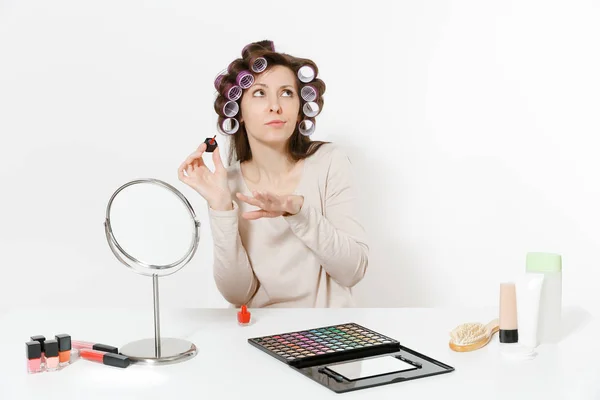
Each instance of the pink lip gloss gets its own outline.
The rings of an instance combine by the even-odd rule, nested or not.
[[[59,366],[59,350],[58,341],[53,339],[54,340],[46,340],[45,343],[46,367],[46,371],[56,371]]]
[[[27,370],[27,372],[30,374],[42,372],[41,355],[41,346],[40,342],[36,341],[31,341],[26,343]]]
[[[118,354],[118,348],[116,347],[104,344],[82,341],[78,341],[72,340],[72,348],[80,350],[81,349],[86,349],[95,350],[112,353]]]

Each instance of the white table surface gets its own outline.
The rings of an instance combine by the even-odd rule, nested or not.
[[[458,324],[471,321],[486,322],[494,318],[494,310],[486,309],[455,310],[435,309],[252,309],[252,325],[238,327],[235,309],[161,309],[161,332],[164,337],[176,337],[191,340],[200,348],[197,357],[182,363],[155,367],[133,365],[125,369],[111,367],[81,359],[61,371],[29,375],[25,368],[25,342],[33,335],[40,334],[52,339],[56,333],[68,333],[76,340],[99,342],[120,347],[131,341],[153,337],[153,311],[151,305],[146,309],[8,309],[0,317],[0,337],[3,348],[0,370],[0,399],[94,399],[99,398],[122,399],[205,399],[254,397],[262,399],[320,399],[340,397],[350,399],[525,399],[600,399],[599,322],[582,307],[567,307],[564,312],[565,337],[558,345],[539,345],[537,358],[527,361],[512,361],[503,357],[499,351],[498,334],[486,348],[468,353],[455,353],[448,348],[448,332]],[[446,374],[340,394],[336,394],[247,343],[247,338],[313,328],[347,322],[354,322],[400,341],[403,345],[454,367],[456,371]]]

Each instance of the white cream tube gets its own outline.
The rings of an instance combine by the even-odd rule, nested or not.
[[[544,278],[544,274],[529,273],[525,273],[516,283],[517,313],[517,321],[519,332],[518,343],[523,346],[534,348],[538,346],[538,329],[540,302],[540,297]]]

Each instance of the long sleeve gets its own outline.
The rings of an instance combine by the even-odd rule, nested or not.
[[[320,260],[323,267],[330,276],[342,286],[351,287],[355,285],[364,277],[368,264],[368,255],[369,249],[366,241],[364,228],[357,219],[354,210],[356,197],[354,191],[351,163],[348,157],[342,152],[334,148],[331,155],[329,167],[327,172],[325,196],[323,213],[313,206],[304,204],[299,213],[284,217],[294,234],[301,239],[306,246],[313,251]]]
[[[247,303],[258,289],[258,281],[253,271],[238,231],[238,203],[233,202],[234,210],[224,211],[219,211],[209,208],[210,223],[213,240],[214,257],[213,274],[218,289],[228,302],[237,306]]]

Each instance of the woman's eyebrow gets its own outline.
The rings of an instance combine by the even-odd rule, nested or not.
[[[256,83],[255,86],[262,86],[268,88],[268,85],[261,83]],[[293,88],[293,86],[291,85],[284,85],[279,88],[285,88],[290,87],[288,88]]]

